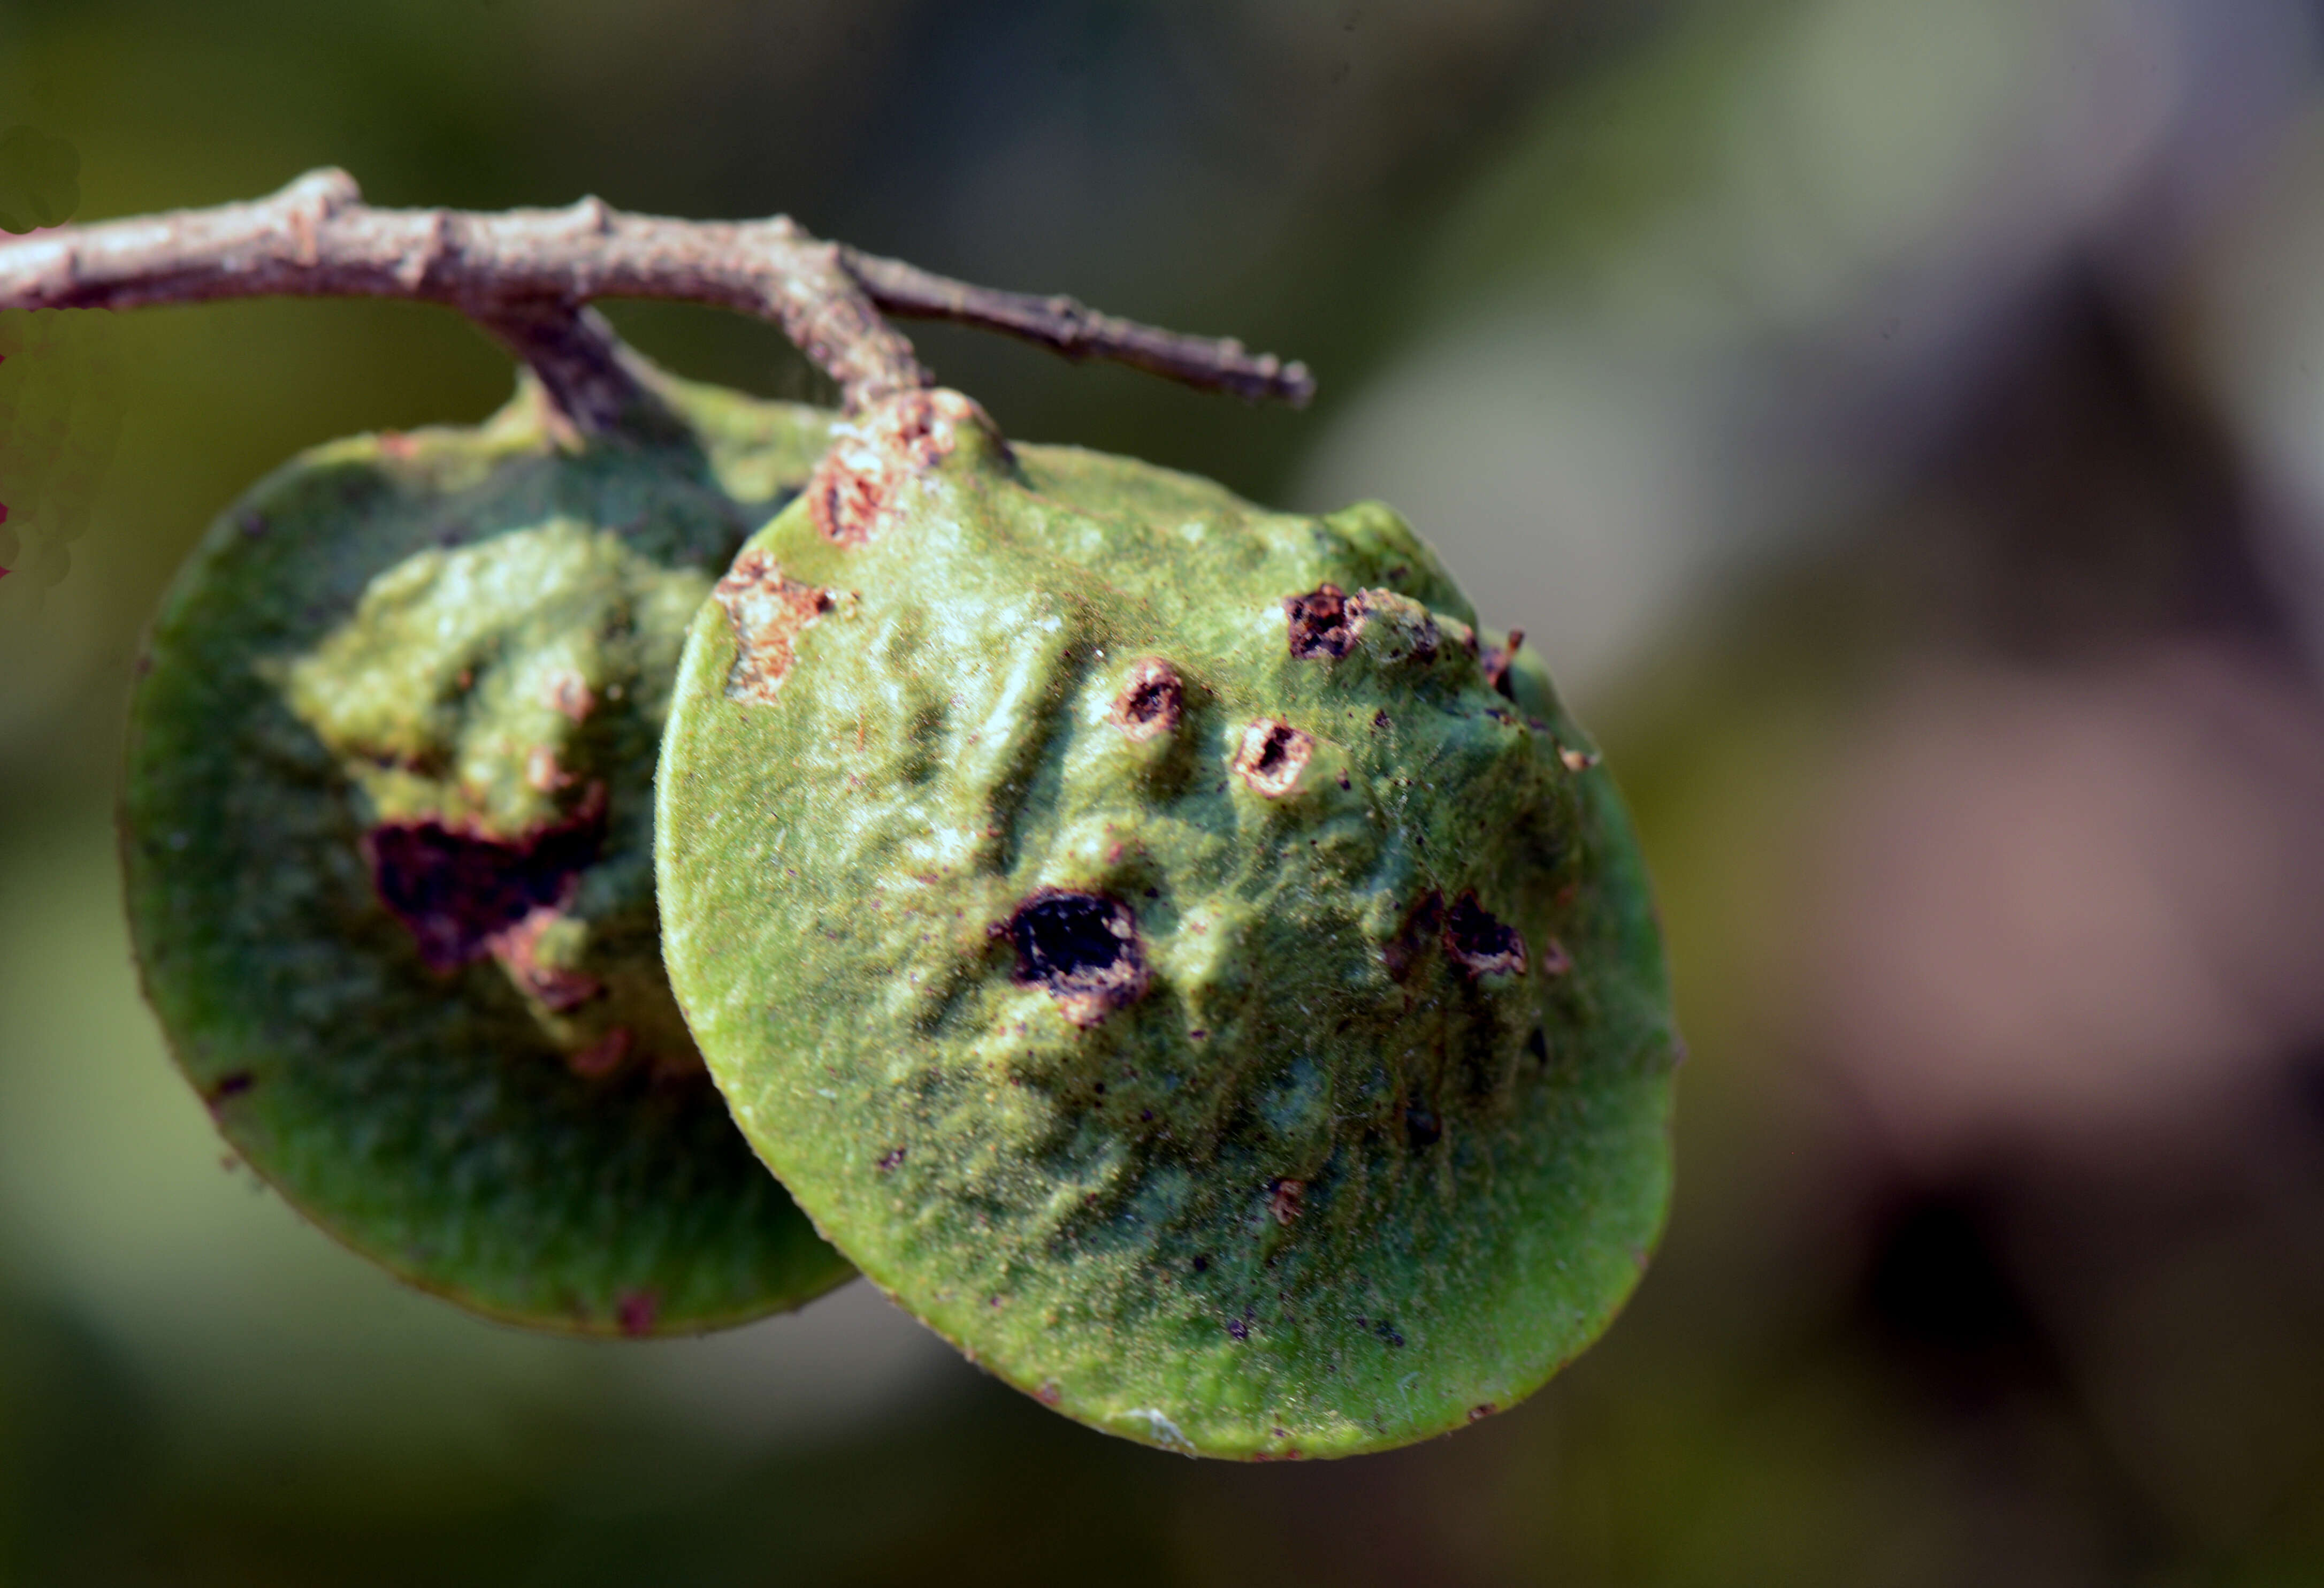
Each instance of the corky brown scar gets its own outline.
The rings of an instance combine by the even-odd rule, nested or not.
[[[887,400],[858,423],[842,428],[812,474],[805,491],[811,522],[825,540],[848,547],[863,546],[880,533],[901,508],[900,499],[917,476],[937,465],[958,447],[962,427],[979,427],[997,439],[998,433],[980,407],[957,391],[912,391]]]
[[[1313,756],[1315,743],[1312,736],[1280,721],[1263,718],[1250,725],[1232,763],[1233,770],[1252,790],[1268,799],[1277,799],[1292,792],[1297,786],[1300,775]]]
[[[1184,709],[1185,683],[1167,661],[1150,658],[1139,660],[1131,668],[1127,682],[1111,709],[1108,719],[1131,742],[1144,742],[1172,732],[1178,726]]]
[[[745,549],[714,589],[714,597],[725,613],[738,645],[724,692],[730,699],[755,705],[772,705],[795,660],[797,636],[835,605],[829,592],[785,577],[775,559],[763,549]]]
[[[586,973],[540,959],[540,947],[547,932],[565,918],[559,909],[545,905],[530,909],[522,919],[492,936],[490,950],[521,988],[553,1012],[567,1013],[602,994],[604,990],[603,981]]]
[[[1321,660],[1343,658],[1355,643],[1360,628],[1361,606],[1337,586],[1327,582],[1311,592],[1284,598],[1289,654],[1298,660]]]

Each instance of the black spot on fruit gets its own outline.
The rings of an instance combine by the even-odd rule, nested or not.
[[[1406,1109],[1405,1121],[1408,1141],[1415,1151],[1426,1149],[1441,1139],[1443,1133],[1441,1121],[1434,1112],[1420,1101],[1416,1100]]]
[[[1127,904],[1102,894],[1045,888],[1027,899],[1008,923],[1008,934],[1017,952],[1016,980],[1021,983],[1043,985],[1058,1001],[1062,1012],[1077,1025],[1093,1025],[1115,1009],[1134,1001],[1145,990],[1148,974],[1132,910]]]
[[[1520,933],[1481,909],[1473,893],[1463,893],[1446,915],[1443,939],[1448,955],[1472,974],[1523,974],[1526,965],[1526,946]]]

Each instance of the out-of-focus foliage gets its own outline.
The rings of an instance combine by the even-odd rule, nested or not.
[[[112,315],[86,311],[63,311],[42,315],[0,314],[0,565],[18,578],[0,589],[0,614],[11,617],[38,610],[42,592],[63,580],[72,566],[71,543],[86,531],[120,430],[127,374]]]
[[[901,1581],[965,1573],[1026,1581],[1583,1583],[2296,1583],[2324,1575],[2324,712],[2319,709],[2319,580],[2317,21],[2292,0],[1706,0],[1647,7],[1462,3],[752,6],[396,1],[355,9],[23,0],[0,15],[0,124],[32,123],[81,151],[84,217],[247,196],[332,161],[387,202],[613,202],[707,216],[788,208],[822,231],[956,272],[1277,347],[1315,365],[1324,398],[1306,415],[1253,410],[945,330],[921,346],[1015,436],[1132,451],[1293,507],[1382,494],[1425,524],[1490,623],[1528,629],[1620,772],[1661,890],[1690,1061],[1680,1081],[1679,1193],[1664,1254],[1602,1345],[1533,1403],[1434,1445],[1324,1468],[1213,1469],[1093,1437],[984,1382],[858,1288],[736,1336],[621,1349],[517,1339],[393,1289],[220,1167],[199,1109],[169,1076],[128,974],[104,813],[134,630],[207,516],[296,447],[362,427],[477,418],[507,391],[500,355],[448,314],[393,304],[257,304],[124,316],[122,433],[62,581],[0,621],[0,1576],[25,1582]],[[769,331],[706,314],[624,309],[624,328],[683,372],[795,396],[816,389]]]
[[[19,125],[0,132],[0,230],[19,234],[67,223],[78,205],[78,155],[69,141],[44,134],[35,127]]]

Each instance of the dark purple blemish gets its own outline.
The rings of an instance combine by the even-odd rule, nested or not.
[[[1202,1273],[1206,1271],[1209,1266],[1209,1258],[1205,1255],[1198,1255],[1191,1260],[1193,1270],[1197,1273]]]
[[[1392,1348],[1402,1348],[1406,1343],[1405,1337],[1387,1320],[1382,1320],[1372,1325],[1372,1333]]]
[[[659,1311],[659,1298],[655,1291],[641,1289],[623,1293],[615,1305],[615,1318],[622,1334],[632,1337],[645,1336],[653,1332]]]
[[[882,1173],[894,1169],[906,1159],[907,1148],[899,1144],[881,1156],[876,1161],[876,1168]]]
[[[252,1089],[255,1083],[254,1076],[249,1070],[237,1070],[222,1076],[206,1092],[205,1101],[213,1108]]]
[[[1310,593],[1285,597],[1290,656],[1304,660],[1336,659],[1344,657],[1354,643],[1361,609],[1338,586],[1327,582]]]
[[[488,954],[494,937],[521,921],[535,909],[562,906],[578,872],[596,861],[606,828],[603,801],[582,816],[515,843],[458,833],[435,822],[376,827],[362,841],[379,899],[411,931],[422,960],[432,970],[447,971]]]
[[[1235,1317],[1228,1320],[1225,1326],[1231,1336],[1238,1342],[1246,1341],[1249,1335],[1249,1325],[1242,1318]]]

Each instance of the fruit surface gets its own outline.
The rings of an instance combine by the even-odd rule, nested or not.
[[[181,572],[154,626],[134,702],[123,820],[130,915],[148,992],[183,1069],[240,1155],[323,1228],[421,1287],[507,1320],[577,1333],[638,1334],[706,1328],[800,1303],[850,1274],[753,1158],[702,1067],[661,972],[650,862],[651,771],[683,629],[744,533],[796,491],[827,439],[829,414],[665,380],[659,423],[576,449],[555,445],[528,392],[483,427],[353,439],[303,454],[227,510]]]
[[[1346,1455],[1458,1427],[1528,1394],[1600,1332],[1635,1284],[1665,1216],[1674,1028],[1648,888],[1618,796],[1531,652],[1494,642],[1429,550],[1389,510],[1368,503],[1322,518],[1269,514],[1200,479],[1069,448],[1005,447],[966,398],[939,391],[899,398],[851,429],[793,505],[748,543],[689,634],[658,781],[657,856],[671,983],[739,1122],[827,1236],[881,1287],[999,1376],[1092,1426],[1184,1453],[1250,1458]]]

